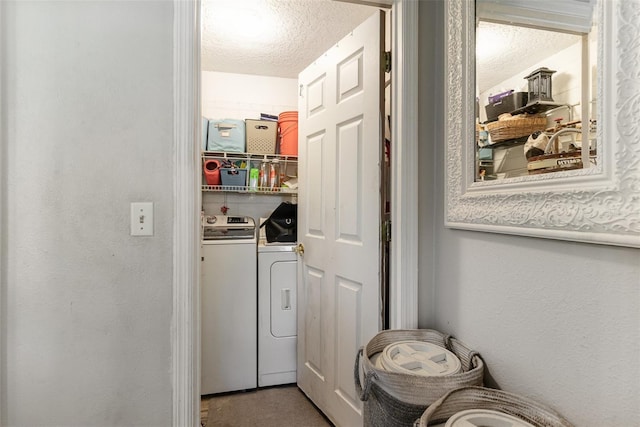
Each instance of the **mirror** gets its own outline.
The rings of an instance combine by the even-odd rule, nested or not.
[[[594,1],[566,0],[551,5],[546,2],[530,2],[522,4],[518,1],[476,0],[476,21],[475,72],[477,106],[476,111],[476,181],[501,179],[546,173],[551,173],[583,168],[597,164],[596,127],[595,71],[597,67],[597,26],[594,20]],[[582,158],[582,138],[589,139],[590,150]]]
[[[446,52],[445,195],[445,223],[447,227],[577,241],[640,247],[640,160],[640,125],[636,107],[638,103],[634,81],[640,48],[633,35],[640,31],[639,11],[623,0],[559,0],[555,1],[495,0],[450,0],[445,3],[446,29]],[[476,28],[480,48],[482,44],[482,30],[492,27],[504,32],[541,31],[553,36],[559,51],[536,59],[531,47],[515,61],[507,55],[507,60],[523,66],[510,77],[492,81],[497,69],[483,70],[480,56],[476,64]],[[481,135],[483,129],[489,134],[486,104],[498,104],[497,95],[521,106],[507,113],[541,114],[538,135],[544,134],[550,140],[537,146],[544,154],[533,151],[527,160],[525,147],[536,131],[524,131],[519,138],[502,139],[504,147],[490,146],[501,137]],[[556,155],[554,160],[531,170],[530,160],[535,155]],[[580,125],[553,138],[571,122],[580,121]],[[545,111],[528,111],[532,100],[538,105],[544,105]],[[588,24],[574,12],[584,6]],[[483,160],[492,160],[492,169],[481,170]],[[589,141],[589,150],[581,150],[582,141]],[[571,153],[564,161],[559,154],[563,151]],[[490,148],[494,152],[489,157],[483,148]],[[501,157],[493,154],[498,150],[506,152]],[[554,152],[547,153],[547,146],[553,147]],[[529,99],[522,100],[525,90]],[[501,49],[508,54],[511,47]],[[503,168],[509,161],[513,167]],[[598,25],[593,29],[591,19]],[[557,27],[569,23],[570,27]]]

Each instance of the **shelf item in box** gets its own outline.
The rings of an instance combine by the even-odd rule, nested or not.
[[[508,90],[488,97],[488,101],[490,104],[494,104],[498,102],[503,98],[510,95],[515,91],[513,90]]]
[[[492,148],[488,148],[482,147],[484,148],[479,148],[478,153],[478,160],[492,160],[493,158],[493,150]]]
[[[544,101],[535,101],[517,109],[511,112],[513,116],[514,115],[523,113],[532,114],[538,114],[547,112],[547,111],[555,109],[559,107],[569,107],[566,105],[552,102]]]
[[[581,135],[582,132],[580,128],[566,127],[558,130],[549,138],[541,139],[539,144],[533,148],[525,151],[528,163],[527,168],[529,174],[535,174],[584,168],[581,150],[582,141],[578,141],[574,138]],[[561,148],[558,142],[559,138],[565,136],[572,136],[572,141],[567,150]],[[589,162],[594,165],[596,164],[596,153],[594,149],[589,152]],[[546,145],[542,151],[541,147],[545,141]],[[534,155],[529,155],[533,152]],[[577,124],[580,122],[571,124]]]
[[[523,148],[525,156],[528,159],[532,157],[537,156],[543,155],[548,144],[549,140],[548,136],[544,132],[538,131],[531,134],[528,138]]]
[[[537,131],[543,131],[546,127],[547,122],[546,117],[542,116],[530,115],[523,114],[523,115],[512,116],[508,114],[502,114],[498,121],[492,122],[486,125],[493,143],[527,136]]]
[[[283,192],[285,189],[292,190],[297,190],[298,188],[298,181],[297,177],[292,177],[294,178],[289,178],[285,181],[282,184]]]
[[[580,150],[568,153],[549,154],[528,158],[527,170],[530,175],[537,174],[570,170],[583,168],[583,164]],[[596,154],[593,149],[590,153],[590,163],[595,166],[596,163]]]
[[[205,151],[207,150],[208,136],[209,119],[205,117],[202,117],[202,150]]]
[[[280,187],[280,166],[277,158],[271,162],[269,172],[269,189],[276,189]]]
[[[205,179],[208,185],[221,185],[220,172],[220,161],[215,159],[207,159],[204,163],[204,169]]]
[[[220,168],[220,172],[221,184],[224,186],[246,186],[246,177],[247,171],[246,169],[230,168]]]
[[[243,120],[234,119],[214,120],[209,120],[207,151],[234,152],[245,152],[245,124]]]
[[[491,97],[489,102],[485,107],[487,117],[487,121],[496,121],[500,115],[504,113],[509,113],[522,107],[527,105],[528,96],[528,92],[516,92],[514,93],[508,93],[500,97]]]
[[[259,154],[275,154],[277,133],[277,122],[265,120],[260,120],[246,119],[246,132],[247,152]]]
[[[258,181],[258,186],[263,189],[268,188],[269,184],[269,161],[265,156],[263,160],[260,164],[259,174]]]
[[[285,155],[298,156],[298,111],[290,111],[288,112],[284,112],[279,115],[278,123],[280,136],[279,151],[280,154]]]
[[[261,113],[260,116],[260,120],[272,121],[276,121],[278,120],[278,116],[273,115],[265,113]]]
[[[257,191],[258,187],[259,179],[259,169],[255,168],[251,168],[250,170],[249,187],[249,191]]]

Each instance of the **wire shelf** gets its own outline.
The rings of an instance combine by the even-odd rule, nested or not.
[[[246,153],[240,152],[225,152],[203,151],[201,156],[204,158],[210,158],[236,160],[244,160],[248,159],[252,160],[257,161],[264,159],[265,157],[269,160],[278,159],[282,161],[286,161],[297,162],[298,156],[275,154]]]
[[[202,185],[202,191],[213,192],[232,192],[252,194],[269,194],[296,195],[298,190],[283,187],[275,188],[261,188],[253,189],[249,187],[245,186],[212,185]]]

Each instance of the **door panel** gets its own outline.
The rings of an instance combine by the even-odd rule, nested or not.
[[[348,58],[338,65],[337,77],[338,79],[338,103],[342,102],[349,97],[358,93],[364,90],[363,77],[363,49],[360,49]]]
[[[299,105],[299,174],[298,239],[304,246],[304,254],[299,257],[298,352],[298,385],[317,406],[338,426],[362,425],[361,405],[353,383],[353,365],[358,349],[377,333],[382,323],[380,301],[380,168],[382,148],[382,118],[383,73],[382,69],[384,18],[382,11],[376,13],[300,74],[301,95]]]
[[[306,181],[306,186],[311,196],[306,199],[307,207],[299,213],[299,217],[306,214],[307,233],[319,237],[324,236],[324,222],[323,220],[325,207],[323,193],[325,189],[323,182],[324,149],[325,133],[324,132],[308,137],[306,145],[306,154],[314,161],[308,163],[306,167],[307,171],[305,175]]]
[[[362,345],[360,338],[362,311],[362,284],[351,281],[344,278],[338,278],[338,290],[336,306],[337,310],[337,322],[341,327],[337,329],[338,336],[336,352],[338,359],[336,363],[336,377],[337,391],[346,402],[353,406],[354,410],[359,411],[360,401],[356,394],[353,378],[354,350],[355,343],[355,352]]]
[[[336,192],[338,211],[337,235],[340,240],[355,242],[361,242],[361,234],[360,221],[363,215],[361,208],[362,204],[362,188],[360,180],[360,172],[362,145],[362,116],[338,125],[337,136],[337,150],[336,165],[337,171]]]
[[[323,74],[316,78],[313,82],[309,83],[307,90],[307,104],[306,108],[307,114],[310,117],[321,112],[325,109],[325,84],[326,76]]]
[[[305,301],[304,332],[303,336],[309,338],[305,340],[304,354],[306,354],[305,363],[305,367],[309,369],[322,381],[324,381],[324,368],[321,356],[323,353],[322,343],[324,342],[322,325],[326,319],[323,318],[322,291],[322,283],[324,278],[321,271],[310,268],[309,267],[304,281],[305,289],[304,288]]]

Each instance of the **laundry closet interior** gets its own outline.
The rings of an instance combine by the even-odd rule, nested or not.
[[[216,149],[203,151],[202,221],[203,227],[201,253],[201,319],[202,337],[201,390],[203,395],[243,390],[278,384],[295,383],[296,319],[295,305],[296,289],[296,266],[295,241],[284,243],[267,243],[263,229],[257,226],[282,202],[296,204],[296,189],[266,185],[250,187],[247,180],[250,169],[270,168],[281,161],[284,180],[296,181],[297,155],[275,155],[275,130],[267,129],[272,136],[272,149],[223,151]],[[297,110],[296,79],[202,71],[202,112],[212,133],[224,134],[245,133],[236,128],[244,124],[244,119],[257,119],[251,123],[260,125],[260,113],[277,114]],[[217,181],[205,175],[217,172]],[[275,128],[277,121],[264,124]],[[262,356],[258,375],[258,355]]]
[[[206,0],[202,2],[201,95],[202,143],[201,232],[201,394],[205,396],[296,383],[296,241],[287,237],[270,242],[261,224],[281,205],[297,206],[298,152],[292,144],[291,132],[297,132],[300,87],[297,75],[306,65],[299,56],[318,57],[357,26],[378,9],[374,7],[327,1],[313,1],[313,8],[325,4],[331,13],[341,13],[330,18],[338,23],[326,24],[327,14],[320,14],[317,18],[327,30],[308,50],[305,45],[318,37],[309,22],[291,22],[295,8],[311,7],[310,2],[246,2]],[[308,37],[294,41],[278,23],[278,16],[284,14],[283,24],[310,27]],[[266,36],[270,31],[267,25],[276,33],[273,41]]]

